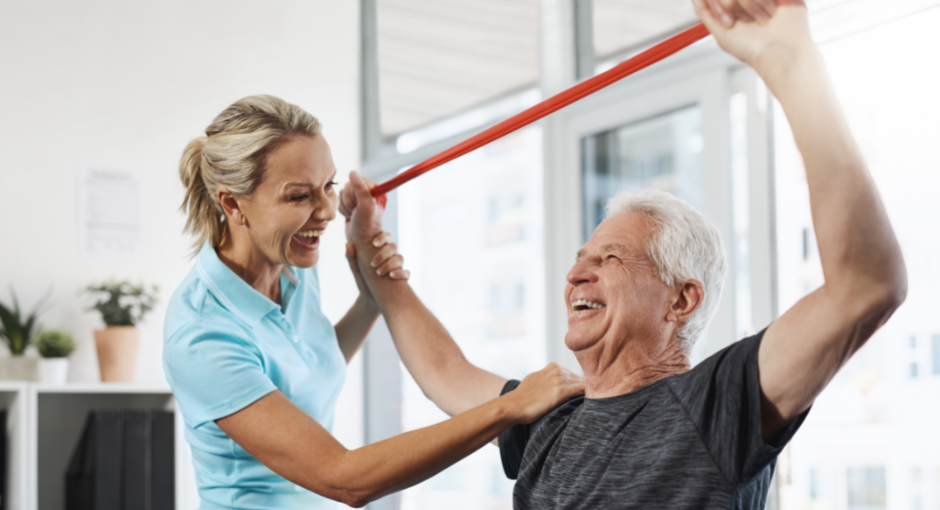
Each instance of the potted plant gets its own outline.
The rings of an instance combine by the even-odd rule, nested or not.
[[[34,334],[34,330],[38,329],[38,318],[42,304],[50,297],[46,295],[27,316],[23,317],[15,292],[11,288],[11,293],[13,304],[12,308],[0,302],[0,335],[6,343],[11,356],[0,361],[0,379],[11,380],[34,380],[36,373],[36,359],[23,356],[27,347],[31,344]]]
[[[133,382],[137,354],[139,343],[139,330],[135,327],[153,307],[158,289],[156,286],[146,287],[142,284],[134,285],[126,281],[112,282],[87,287],[87,292],[100,298],[89,310],[99,311],[107,328],[95,331],[95,337],[102,382]]]
[[[68,357],[75,349],[76,345],[71,335],[63,331],[44,331],[38,335],[35,344],[41,358],[38,363],[38,381],[42,383],[63,384],[67,381],[69,361]]]

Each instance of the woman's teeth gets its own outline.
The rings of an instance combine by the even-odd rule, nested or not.
[[[318,237],[322,235],[323,231],[307,230],[309,231],[298,232],[297,235],[302,237],[311,238]]]
[[[573,310],[578,311],[590,308],[591,309],[602,309],[606,307],[606,305],[601,304],[582,299],[572,302],[572,306]]]

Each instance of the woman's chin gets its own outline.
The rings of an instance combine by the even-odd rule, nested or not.
[[[312,248],[300,245],[295,241],[292,240],[288,252],[289,253],[288,262],[291,266],[303,268],[313,267],[318,262],[319,256],[319,243]]]

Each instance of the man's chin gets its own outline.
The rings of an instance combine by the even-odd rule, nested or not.
[[[565,344],[568,349],[574,352],[585,350],[595,345],[599,340],[599,338],[569,330],[565,338]]]

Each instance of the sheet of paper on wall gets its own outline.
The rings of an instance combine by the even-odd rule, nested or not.
[[[78,237],[80,259],[88,261],[133,261],[141,258],[144,253],[144,224],[143,220],[145,191],[140,173],[134,170],[102,165],[81,165],[77,167],[78,173]]]

